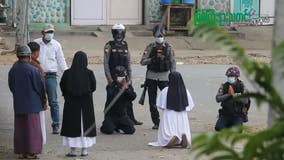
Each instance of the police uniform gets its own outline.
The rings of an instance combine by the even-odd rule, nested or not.
[[[221,85],[216,96],[216,100],[217,102],[221,102],[221,109],[219,109],[219,117],[216,123],[215,130],[219,131],[224,128],[229,128],[236,125],[242,125],[244,120],[244,116],[242,110],[249,102],[249,98],[234,99],[234,98],[243,94],[247,92],[247,90],[241,80],[237,79],[237,80],[234,84],[229,84],[231,83],[227,82]],[[229,87],[230,85],[232,86],[234,91],[234,95],[232,96],[231,97],[228,93]]]
[[[131,71],[130,58],[130,54],[128,50],[128,46],[126,41],[116,42],[118,41],[110,41],[105,45],[104,50],[104,65],[105,75],[108,80],[112,80],[113,82],[114,72],[114,68],[117,66],[122,66],[126,68],[127,75],[130,80],[131,78]]]
[[[158,126],[159,124],[159,113],[156,106],[157,88],[157,87],[161,90],[168,85],[168,76],[169,72],[174,71],[175,71],[176,67],[176,64],[174,54],[174,50],[173,50],[171,45],[166,42],[165,42],[161,44],[162,45],[156,43],[152,43],[148,45],[143,54],[141,61],[141,65],[147,65],[146,80],[146,84],[148,88],[149,103],[152,121],[153,121],[154,125]]]
[[[126,80],[131,80],[132,74],[130,58],[130,54],[128,49],[128,45],[126,41],[120,41],[122,42],[116,41],[110,41],[105,45],[104,50],[104,65],[105,75],[107,79],[108,80],[113,81],[114,79],[115,71],[115,67],[118,66],[123,66],[126,70],[127,77],[128,79]],[[133,122],[138,125],[140,125],[143,123],[138,121],[135,118],[133,110],[133,105],[130,101],[128,104],[127,102],[127,111],[128,115]]]

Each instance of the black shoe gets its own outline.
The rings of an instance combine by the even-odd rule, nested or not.
[[[52,129],[53,129],[52,134],[59,134],[59,126],[53,126]]]
[[[114,130],[118,133],[120,133],[120,130],[117,128]]]
[[[88,153],[84,154],[81,154],[81,157],[85,157],[88,156]]]
[[[155,124],[152,128],[153,129],[158,129],[159,127],[159,126]]]
[[[71,153],[69,153],[64,156],[68,157],[76,157],[78,155]]]
[[[136,120],[134,123],[136,125],[142,125],[144,123]]]

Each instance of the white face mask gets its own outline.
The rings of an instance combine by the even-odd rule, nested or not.
[[[126,77],[117,77],[117,81],[119,82],[123,82],[121,81]]]
[[[160,44],[164,42],[164,37],[156,37],[155,39],[155,43],[156,42]]]
[[[231,85],[232,84],[236,81],[236,78],[234,77],[228,77],[227,79],[227,83],[228,81]]]
[[[44,35],[45,40],[50,41],[53,39],[54,35],[54,33],[45,33],[45,37]]]

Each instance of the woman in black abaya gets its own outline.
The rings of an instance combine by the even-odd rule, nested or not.
[[[83,136],[84,132],[93,124],[95,124],[95,120],[93,100],[93,93],[96,89],[96,82],[95,77],[93,72],[87,68],[88,63],[87,56],[84,52],[78,51],[75,55],[70,69],[66,70],[63,74],[60,84],[61,90],[65,100],[63,114],[63,119],[61,132],[61,136],[63,136],[63,145],[69,147],[70,147],[70,152],[66,156],[72,157],[76,156],[75,148],[81,148],[81,156],[88,156],[87,149],[96,143],[96,127],[92,127],[94,129],[85,136]]]

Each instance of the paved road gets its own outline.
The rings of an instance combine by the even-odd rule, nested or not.
[[[147,146],[147,143],[156,139],[156,130],[151,129],[152,125],[149,112],[148,105],[142,106],[137,103],[140,95],[142,91],[139,87],[144,80],[145,67],[133,65],[133,84],[138,96],[134,104],[134,108],[137,119],[143,121],[143,125],[137,127],[137,132],[133,135],[125,135],[121,134],[109,135],[103,135],[98,131],[97,144],[91,149],[88,157],[84,158],[79,157],[73,159],[118,160],[126,160],[130,159],[141,160],[171,160],[176,159],[180,160],[193,159],[190,150],[154,148]],[[215,101],[215,95],[219,86],[225,79],[224,72],[228,66],[222,65],[180,65],[176,67],[182,74],[186,85],[189,89],[193,97],[196,107],[189,115],[190,119],[191,128],[193,136],[201,133],[212,132],[216,120],[218,105]],[[13,119],[12,96],[8,88],[7,76],[10,66],[0,66],[0,159],[15,159],[13,152]],[[44,147],[43,154],[39,157],[46,160],[65,159],[71,159],[64,156],[69,149],[62,147],[62,140],[60,136],[51,134],[50,120],[49,111],[46,112],[47,132],[47,143]],[[105,101],[105,80],[102,65],[92,65],[88,68],[94,70],[97,81],[97,90],[94,95],[96,121],[97,127],[100,127],[103,119],[103,109]],[[266,127],[267,108],[264,106],[261,110],[257,109],[253,103],[249,116],[250,120],[246,125],[250,126],[255,130]],[[59,91],[59,100],[62,111],[63,99]],[[251,85],[248,85],[248,89],[252,89]]]

